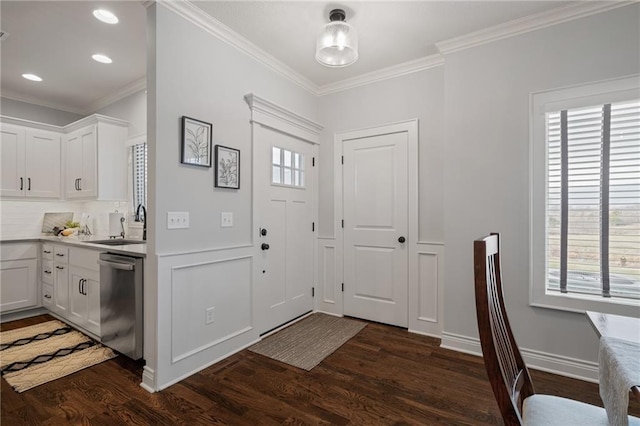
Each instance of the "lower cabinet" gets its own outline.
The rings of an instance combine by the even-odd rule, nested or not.
[[[99,252],[89,249],[85,249],[59,244],[43,244],[42,289],[42,305],[57,315],[96,336],[101,337],[100,322],[100,280],[99,267],[97,263]]]
[[[97,335],[100,335],[100,291],[99,272],[76,266],[70,266],[68,284],[69,300],[68,319],[72,321],[76,324]]]
[[[38,243],[3,243],[0,247],[0,313],[4,313],[32,308],[39,306],[38,277],[38,253],[37,249]]]

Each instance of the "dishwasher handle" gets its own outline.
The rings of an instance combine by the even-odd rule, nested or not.
[[[131,271],[135,269],[135,268],[134,264],[130,264],[117,262],[113,262],[105,261],[101,259],[100,259],[96,262],[100,265],[109,267],[115,269]]]

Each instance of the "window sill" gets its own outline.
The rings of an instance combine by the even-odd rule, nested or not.
[[[547,293],[538,295],[531,294],[529,306],[580,313],[585,313],[585,311],[592,311],[632,317],[640,317],[640,300],[619,300],[621,299],[609,300],[605,299],[599,296],[594,296],[574,294]]]

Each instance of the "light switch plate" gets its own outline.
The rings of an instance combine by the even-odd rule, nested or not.
[[[189,212],[167,212],[167,229],[184,229],[189,228]]]
[[[221,222],[220,226],[223,227],[233,227],[233,212],[221,212]]]

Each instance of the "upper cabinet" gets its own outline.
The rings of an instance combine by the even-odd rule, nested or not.
[[[125,200],[127,196],[127,153],[125,143],[127,139],[128,122],[98,115],[93,115],[69,125],[65,128],[68,132],[65,136],[65,153],[66,171],[64,179],[67,199]]]
[[[61,198],[61,132],[46,130],[20,125],[10,124],[2,122],[0,126],[1,173],[0,190],[0,197]]]
[[[128,122],[100,115],[92,115],[63,127],[54,126],[1,116],[0,129],[1,178],[0,185],[0,196],[59,199],[63,196],[70,199],[127,200],[127,158],[126,143],[128,131]]]

